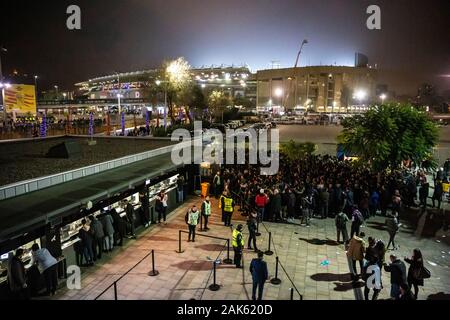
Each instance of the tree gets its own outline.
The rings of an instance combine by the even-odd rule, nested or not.
[[[316,145],[314,143],[308,142],[302,143],[296,142],[293,140],[291,140],[286,143],[282,143],[280,149],[281,153],[285,155],[288,159],[292,161],[305,157],[306,155],[310,155],[314,153],[316,149]]]
[[[389,104],[380,106],[371,107],[364,115],[352,117],[345,119],[343,123],[343,131],[338,137],[338,142],[343,148],[345,152],[349,152],[355,154],[363,160],[371,164],[374,170],[383,170],[389,168],[394,169],[398,168],[403,160],[411,160],[420,165],[424,159],[428,157],[437,142],[438,136],[438,128],[425,113],[416,109],[411,104]]]
[[[203,112],[207,107],[207,100],[201,88],[197,85],[194,85],[189,88],[189,90],[185,90],[179,98],[179,100],[184,102],[184,105],[186,109],[188,118],[192,122],[190,111],[193,110],[198,110],[203,116]]]
[[[175,103],[179,105],[186,103],[187,92],[191,91],[193,84],[190,72],[191,68],[188,62],[182,57],[180,57],[175,60],[164,62],[160,77],[162,81],[162,85],[167,94],[167,103],[169,115],[171,118],[173,124],[175,120],[175,116],[173,111]]]
[[[208,104],[210,108],[212,113],[216,119],[220,116],[223,121],[223,113],[225,108],[231,105],[232,105],[232,99],[222,91],[215,90],[210,93],[210,94],[208,98]]]

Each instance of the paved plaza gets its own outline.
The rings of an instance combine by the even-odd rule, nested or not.
[[[167,225],[157,225],[141,232],[137,240],[129,240],[122,249],[118,249],[91,268],[83,269],[81,290],[61,289],[54,298],[59,299],[94,299],[116,280],[133,267],[133,269],[117,283],[118,300],[148,299],[243,300],[251,299],[251,276],[248,269],[249,263],[256,255],[248,250],[244,250],[244,269],[237,269],[232,265],[220,264],[217,269],[217,282],[221,287],[219,291],[212,292],[207,288],[212,282],[212,268],[214,259],[226,259],[226,241],[198,236],[202,234],[231,239],[231,230],[221,224],[217,200],[213,204],[214,209],[210,222],[210,229],[207,233],[199,232],[195,243],[187,243],[187,234],[182,233],[182,245],[183,253],[177,253],[179,230],[187,230],[184,220],[185,211],[193,204],[200,205],[202,199],[193,197],[171,214]],[[305,300],[356,300],[363,299],[363,283],[351,283],[349,268],[343,245],[335,244],[334,219],[319,220],[314,219],[310,228],[294,224],[265,223],[266,229],[272,232],[275,247],[273,256],[265,256],[269,269],[269,278],[275,277],[275,257],[278,256],[283,266]],[[420,216],[418,212],[411,212],[408,221],[404,219],[398,239],[399,249],[396,253],[401,258],[411,254],[413,248],[417,247],[422,249],[426,266],[432,272],[432,278],[425,281],[425,286],[420,290],[419,299],[450,298],[450,259],[449,232],[442,229],[442,216],[437,213]],[[283,300],[290,299],[290,289],[292,285],[284,272],[280,268],[278,277],[283,281],[280,285],[266,284],[264,295],[265,300]],[[387,241],[387,233],[384,229],[384,217],[370,218],[363,230],[367,236],[374,236]],[[151,269],[151,255],[138,264],[153,248],[155,250],[156,268],[160,273],[156,278],[146,275]],[[258,247],[265,251],[268,245],[268,234],[265,228],[260,226],[261,235],[258,239]],[[380,294],[379,299],[389,299],[389,274],[383,273],[384,288]],[[114,299],[113,286],[97,299]],[[235,211],[233,224],[244,223],[245,218]],[[295,292],[294,299],[299,299],[299,295]],[[248,234],[245,227],[244,238]]]

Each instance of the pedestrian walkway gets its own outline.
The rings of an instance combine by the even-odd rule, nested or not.
[[[201,198],[191,198],[181,207],[171,214],[166,225],[158,225],[143,231],[136,240],[129,240],[125,246],[101,261],[94,267],[86,269],[82,276],[82,290],[60,290],[54,299],[94,299],[103,291],[153,249],[155,250],[156,268],[160,274],[154,278],[147,275],[151,268],[151,256],[145,259],[117,283],[118,300],[151,299],[164,300],[168,299],[225,300],[247,300],[251,298],[251,276],[249,270],[249,262],[257,255],[252,251],[244,250],[244,269],[237,269],[232,265],[219,264],[217,270],[217,283],[222,287],[217,291],[210,291],[207,286],[212,283],[212,271],[213,261],[217,258],[223,260],[226,256],[225,241],[201,237],[198,225],[196,243],[187,243],[187,234],[182,233],[182,245],[183,253],[177,253],[179,230],[188,230],[184,220],[187,209],[194,204],[201,205]],[[299,226],[299,221],[293,224],[264,223],[266,228],[260,225],[261,234],[257,242],[258,248],[264,251],[268,248],[268,231],[271,231],[274,242],[273,256],[265,256],[269,269],[269,277],[274,277],[276,255],[281,262],[305,300],[353,300],[363,299],[363,283],[352,283],[347,260],[343,245],[338,245],[334,242],[336,235],[333,219],[319,220],[313,219],[310,227]],[[432,272],[432,278],[425,281],[425,287],[420,290],[419,299],[450,297],[450,250],[446,241],[450,235],[443,231],[430,238],[418,237],[413,227],[404,222],[398,237],[399,250],[394,252],[401,258],[410,254],[415,247],[422,248],[426,266]],[[278,276],[282,281],[280,285],[274,285],[267,281],[263,299],[270,300],[290,299],[291,282],[280,268]],[[212,212],[209,225],[210,229],[206,234],[224,238],[231,238],[231,229],[223,226],[220,213],[217,207],[217,200],[213,199]],[[387,233],[384,229],[384,217],[376,217],[369,220],[366,228],[362,229],[367,235],[381,238],[387,242]],[[384,288],[380,294],[379,299],[389,299],[389,274],[383,273]],[[244,224],[244,240],[248,234],[244,218],[236,210],[233,217],[234,227],[239,223]],[[109,288],[99,299],[114,299],[113,288]],[[294,292],[294,299],[299,299],[298,293]]]

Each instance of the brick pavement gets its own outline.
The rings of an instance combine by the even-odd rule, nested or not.
[[[83,270],[81,290],[60,290],[54,299],[93,299],[153,249],[156,253],[156,267],[161,275],[151,278],[147,274],[151,267],[150,256],[117,283],[118,300],[133,299],[201,299],[228,300],[232,299],[247,300],[251,297],[251,277],[248,266],[255,253],[244,250],[244,269],[237,269],[230,265],[219,264],[217,271],[217,283],[221,285],[221,289],[215,292],[208,290],[207,286],[212,283],[212,262],[219,254],[221,259],[227,256],[223,241],[197,236],[195,243],[187,243],[187,234],[182,234],[184,252],[180,254],[176,252],[178,248],[178,229],[187,230],[183,217],[189,206],[196,202],[198,207],[202,200],[198,198],[190,198],[185,205],[174,211],[169,218],[166,226],[154,226],[141,232],[136,240],[128,240],[123,248],[117,249],[94,267]],[[351,284],[348,264],[343,246],[334,244],[335,235],[334,220],[318,220],[314,219],[310,228],[294,224],[265,223],[266,228],[271,231],[275,245],[275,255],[265,257],[269,267],[269,276],[274,277],[276,254],[305,300],[354,300],[363,298],[363,283]],[[401,249],[396,252],[400,258],[410,254],[415,247],[421,248],[428,268],[432,273],[432,278],[427,280],[419,295],[419,299],[436,298],[448,298],[450,294],[450,249],[448,241],[450,236],[448,231],[436,230],[433,235],[423,236],[424,226],[431,219],[423,217],[412,219],[414,223],[404,221],[397,239]],[[281,268],[278,276],[283,282],[278,286],[267,283],[265,287],[264,299],[276,300],[289,299],[291,284]],[[231,230],[221,225],[217,200],[213,202],[213,212],[210,221],[210,230],[207,234],[225,238],[231,238]],[[366,228],[362,229],[367,235],[388,240],[387,233],[383,228],[384,218],[376,217],[369,220]],[[264,228],[260,226],[261,235],[258,239],[258,247],[263,250],[267,249],[268,234]],[[380,294],[379,299],[389,298],[389,274],[383,273],[384,288]],[[233,224],[244,223],[245,219],[237,211],[233,218]],[[113,291],[111,287],[100,299],[113,299]],[[320,264],[325,260],[329,261],[328,267]],[[244,227],[244,239],[248,232]],[[299,299],[296,292],[293,299]],[[411,227],[416,222],[418,227]]]

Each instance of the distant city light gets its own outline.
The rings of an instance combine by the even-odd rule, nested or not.
[[[359,90],[357,91],[356,91],[354,96],[360,101],[361,101],[365,99],[367,95],[367,92],[364,90]]]
[[[283,94],[283,90],[280,88],[276,88],[274,93],[276,93],[274,94],[278,97],[281,97]]]

